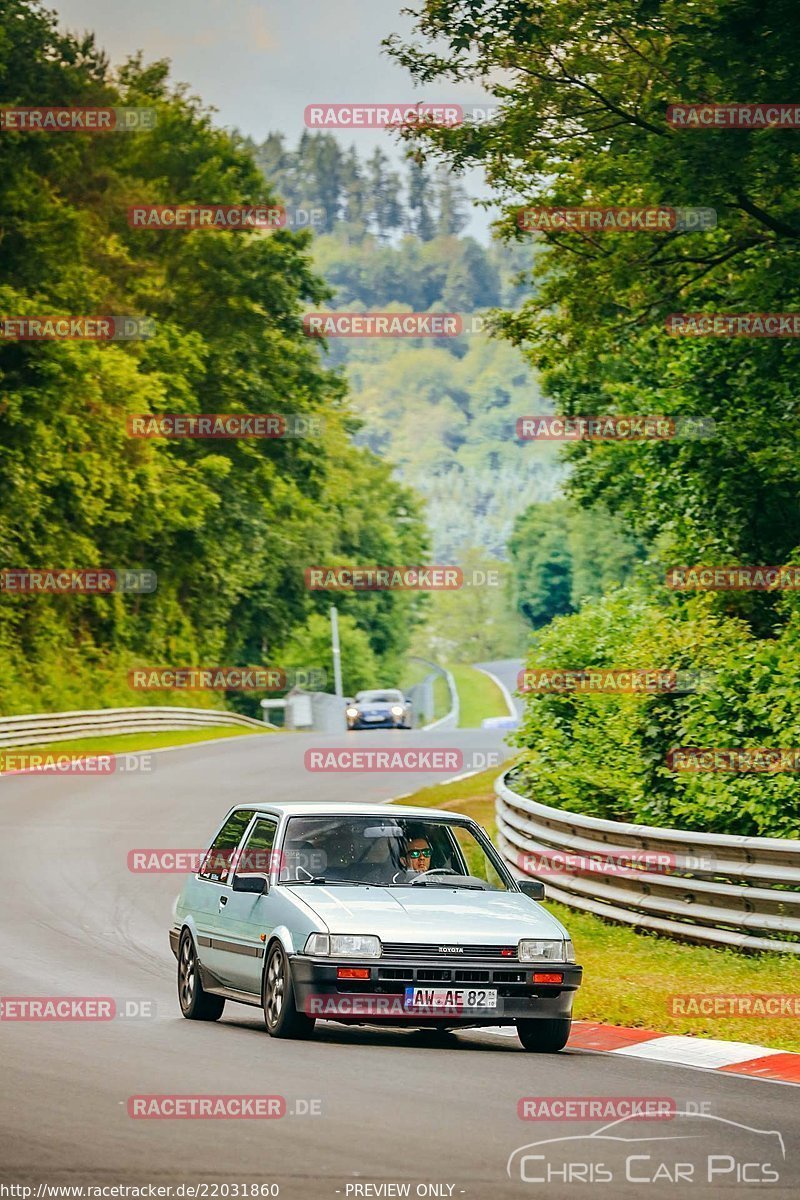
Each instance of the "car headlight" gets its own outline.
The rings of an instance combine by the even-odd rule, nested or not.
[[[391,705],[391,711],[392,715],[397,716],[402,716],[404,713],[404,708],[399,705]]]
[[[313,933],[308,937],[304,950],[304,954],[325,957],[337,957],[380,958],[382,951],[380,939],[374,935],[344,935]]]
[[[358,708],[351,706],[346,709],[346,715],[351,718],[355,718],[359,716],[359,712]]]
[[[520,961],[533,961],[550,960],[567,961],[565,953],[565,942],[561,939],[521,939],[518,945],[518,957]]]

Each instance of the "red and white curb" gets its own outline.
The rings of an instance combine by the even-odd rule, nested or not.
[[[668,1035],[641,1029],[620,1027],[587,1021],[575,1021],[567,1048],[593,1051],[697,1068],[713,1070],[736,1075],[800,1085],[800,1053],[793,1053],[746,1043],[686,1036]],[[495,1028],[491,1032],[515,1036],[515,1029]]]

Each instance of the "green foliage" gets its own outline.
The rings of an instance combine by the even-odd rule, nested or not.
[[[382,672],[389,672],[390,679],[393,664],[380,664],[372,649],[369,637],[350,614],[339,615],[339,629],[343,690],[346,695],[352,695],[358,690],[385,685],[385,679]],[[331,628],[329,616],[314,612],[303,628],[297,630],[280,654],[280,661],[290,667],[298,669],[317,668],[326,671],[328,679],[327,686],[321,690],[333,692],[334,675],[331,648]]]
[[[606,591],[629,580],[643,553],[642,548],[625,532],[619,519],[599,508],[584,510],[564,499],[531,505],[517,517],[508,547],[513,570],[516,609],[537,629],[556,617],[576,611],[585,598],[597,598]]]
[[[269,202],[273,194],[241,141],[216,129],[198,101],[168,82],[166,64],[130,61],[114,76],[90,36],[79,41],[56,30],[55,19],[30,0],[8,0],[0,56],[5,103],[155,107],[158,125],[147,132],[106,134],[4,132],[0,145],[0,219],[5,267],[0,306],[6,315],[131,313],[155,318],[157,334],[148,341],[110,344],[3,342],[0,349],[0,554],[7,566],[146,567],[158,573],[158,591],[146,596],[4,596],[0,605],[0,707],[4,712],[119,701],[120,676],[131,661],[173,664],[275,662],[273,651],[328,600],[304,589],[304,567],[318,562],[418,562],[426,557],[425,535],[412,497],[368,451],[353,447],[342,378],[322,364],[317,348],[302,334],[301,313],[330,294],[311,266],[308,234],[143,231],[129,228],[125,209],[134,202]],[[144,412],[296,413],[323,419],[324,437],[266,441],[136,441],[126,437],[125,416]],[[375,658],[394,662],[414,628],[417,601],[407,594],[348,598],[345,607],[367,638]]]
[[[666,121],[669,104],[763,102],[797,93],[800,73],[795,47],[800,33],[800,10],[789,0],[708,0],[643,4],[636,0],[494,0],[426,0],[416,19],[425,44],[390,39],[390,51],[422,85],[482,85],[497,99],[499,114],[490,125],[408,130],[417,157],[455,169],[482,167],[505,211],[497,230],[510,244],[535,243],[529,290],[496,324],[541,373],[541,385],[562,415],[655,414],[712,418],[715,436],[635,443],[577,442],[568,447],[569,495],[585,507],[619,516],[657,568],[696,562],[782,563],[796,561],[800,542],[800,441],[795,418],[799,343],[788,338],[681,338],[666,334],[666,317],[679,312],[790,312],[800,307],[797,270],[800,233],[796,138],[787,129],[675,129]],[[623,589],[556,619],[536,636],[531,666],[706,667],[718,673],[709,690],[681,696],[531,695],[520,736],[525,784],[533,795],[559,807],[685,828],[797,837],[799,784],[791,774],[670,774],[664,761],[669,748],[681,746],[796,746],[798,739],[798,605],[779,593],[724,593],[689,599],[660,591],[651,596]],[[580,531],[564,505],[522,515],[511,543],[521,603],[538,625],[626,575],[636,551],[588,521]],[[717,211],[717,227],[704,231],[523,233],[516,218],[521,207],[697,206]]]
[[[377,147],[368,159],[362,159],[355,145],[344,151],[333,134],[305,131],[295,150],[285,147],[283,134],[271,132],[260,145],[247,138],[246,145],[265,177],[288,205],[318,212],[315,228],[330,232],[343,222],[347,228],[347,236],[357,241],[369,233],[381,241],[389,241],[403,232],[412,234],[425,243],[436,236],[458,234],[466,223],[467,198],[463,186],[444,166],[432,177],[424,165],[411,159],[406,163],[405,180],[393,169],[387,156]]]
[[[621,589],[614,595],[586,603],[578,614],[557,619],[536,635],[526,667],[578,669],[592,667],[706,671],[712,673],[704,687],[686,694],[530,694],[516,742],[522,748],[521,783],[528,795],[554,807],[603,817],[657,825],[735,834],[786,837],[800,837],[800,779],[791,773],[673,773],[667,766],[667,751],[676,748],[795,747],[800,745],[800,694],[795,684],[800,643],[800,614],[793,612],[778,639],[757,640],[742,621],[715,613],[708,597],[664,607],[639,591]]]
[[[420,128],[409,135],[417,153],[455,168],[481,166],[506,210],[500,229],[508,239],[531,239],[516,224],[519,205],[698,205],[717,210],[718,227],[706,232],[549,233],[536,236],[535,293],[500,323],[543,372],[543,387],[566,416],[610,412],[706,416],[717,422],[717,436],[706,440],[640,444],[576,443],[571,449],[573,495],[621,513],[644,541],[659,544],[666,562],[785,561],[800,543],[800,443],[795,415],[799,343],[787,338],[679,338],[664,332],[670,312],[788,312],[800,307],[797,270],[800,233],[796,134],[784,129],[674,129],[665,120],[668,104],[684,102],[771,102],[799,91],[800,10],[792,0],[705,0],[689,6],[676,0],[643,5],[637,0],[502,1],[478,6],[470,0],[427,0],[418,19],[419,30],[435,48],[393,44],[393,54],[423,84],[484,84],[499,101],[500,119],[484,127]],[[744,615],[763,634],[774,620],[772,597],[720,598],[720,609]]]
[[[514,611],[511,593],[511,568],[507,561],[489,559],[477,547],[462,551],[458,560],[468,585],[459,590],[432,592],[426,623],[416,631],[412,648],[413,653],[440,661],[460,661],[465,663],[523,656],[531,631]]]

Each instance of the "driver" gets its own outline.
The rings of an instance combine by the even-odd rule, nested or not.
[[[403,852],[400,857],[401,865],[404,869],[395,875],[393,882],[402,882],[411,878],[415,875],[429,870],[431,861],[431,846],[426,836],[408,838]]]

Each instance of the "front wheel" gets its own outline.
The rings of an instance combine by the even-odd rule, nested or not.
[[[526,1051],[544,1053],[552,1053],[562,1050],[567,1043],[571,1027],[571,1019],[567,1018],[549,1019],[522,1019],[516,1021],[517,1032],[522,1046]]]
[[[178,994],[180,1007],[184,1017],[191,1020],[217,1021],[221,1016],[225,1006],[225,998],[207,993],[202,986],[199,973],[197,957],[191,933],[185,928],[180,937],[178,960]]]
[[[278,1038],[299,1038],[308,1036],[314,1031],[315,1019],[297,1010],[295,1002],[294,990],[290,966],[286,955],[281,945],[277,943],[270,950],[266,970],[263,991],[263,1006],[266,1028],[270,1036]]]

